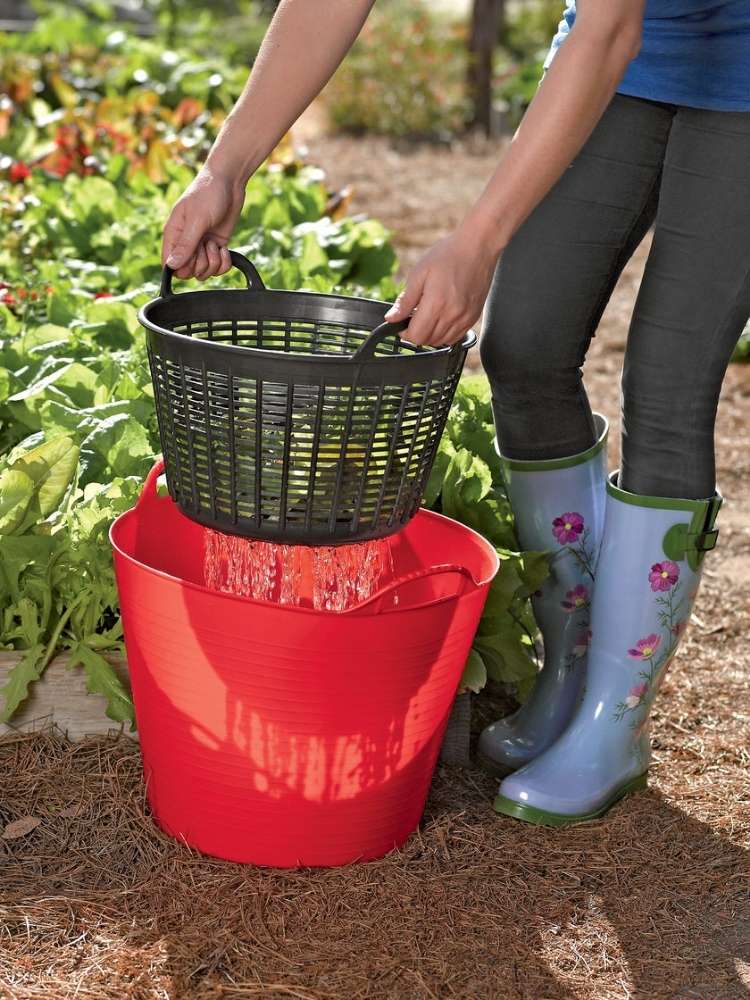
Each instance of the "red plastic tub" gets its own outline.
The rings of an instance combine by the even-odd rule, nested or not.
[[[419,823],[448,715],[498,560],[492,545],[464,525],[423,510],[391,542],[395,575],[367,602],[350,611],[337,613],[268,603],[211,591],[203,585],[204,528],[183,516],[170,498],[156,495],[160,463],[150,472],[137,506],[116,519],[111,530],[131,681],[141,742],[148,798],[159,826],[201,852],[236,861],[277,867],[330,866],[379,857],[404,842]]]

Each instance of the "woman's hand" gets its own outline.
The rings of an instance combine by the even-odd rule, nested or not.
[[[464,223],[452,234],[436,243],[420,260],[408,275],[406,286],[385,316],[386,320],[393,322],[413,316],[403,338],[413,344],[437,346],[458,342],[480,318],[496,265],[498,253],[487,245],[475,228]]]
[[[222,174],[205,165],[173,207],[165,227],[162,248],[162,261],[172,268],[179,279],[193,277],[203,280],[211,276],[225,273],[231,266],[227,245],[244,204],[244,186],[239,186]]]
[[[376,0],[280,0],[242,94],[222,126],[201,172],[175,205],[166,226],[161,259],[182,278],[195,277],[201,279],[226,272],[230,266],[227,245],[243,205],[245,185],[298,117],[325,86],[356,38]]]

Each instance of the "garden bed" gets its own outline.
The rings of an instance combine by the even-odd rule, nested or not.
[[[30,732],[53,726],[73,740],[84,739],[87,735],[108,734],[117,726],[106,714],[107,700],[103,694],[87,693],[86,676],[82,671],[67,668],[68,655],[59,655],[52,660],[39,681],[35,683],[28,698],[14,715],[11,723],[0,723],[0,735],[16,732]],[[0,689],[5,684],[11,671],[21,660],[23,653],[0,652]],[[127,663],[123,655],[114,654],[107,658],[124,687],[128,687]],[[124,725],[123,732],[137,738],[137,734]]]

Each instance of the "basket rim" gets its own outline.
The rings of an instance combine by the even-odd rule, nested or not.
[[[153,321],[148,314],[151,309],[175,298],[183,299],[217,295],[270,296],[279,295],[344,303],[350,302],[370,307],[382,307],[386,312],[393,303],[359,296],[347,296],[303,290],[264,289],[197,289],[167,298],[159,296],[145,303],[138,311],[138,321],[145,329],[180,344],[188,342],[199,343],[209,349],[249,357],[276,359],[283,357],[293,358],[295,362],[338,365],[355,364],[379,364],[383,362],[413,362],[418,359],[431,358],[466,352],[477,343],[477,336],[473,329],[468,330],[462,340],[450,345],[426,348],[422,345],[414,345],[413,353],[368,358],[364,361],[355,361],[353,355],[342,355],[325,352],[296,353],[193,337],[161,326]]]

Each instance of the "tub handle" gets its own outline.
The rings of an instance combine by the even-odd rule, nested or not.
[[[439,564],[425,569],[419,569],[390,581],[363,601],[344,610],[340,613],[344,615],[370,610],[375,603],[385,598],[409,584],[434,576],[459,576],[461,585],[453,594],[429,599],[420,604],[408,606],[411,611],[417,608],[426,607],[456,596],[463,592],[467,582],[474,586],[478,585],[470,571],[466,567],[459,564]],[[399,610],[399,606],[395,604],[391,607],[382,608],[382,613]]]
[[[161,476],[165,469],[165,463],[163,457],[159,455],[146,477],[140,494],[136,503],[137,508],[152,502],[158,498],[157,485],[157,480]]]
[[[411,605],[410,609],[426,607],[456,596],[462,592],[468,582],[473,586],[479,585],[465,565],[445,563],[418,569],[390,581],[377,590],[366,599],[338,613],[344,615],[357,613],[370,610],[378,601],[382,601],[395,592],[408,585],[434,576],[459,576],[461,585],[453,594],[432,598],[416,605]],[[158,478],[163,474],[165,467],[163,456],[159,456],[147,475],[136,505],[139,509],[158,500],[157,484]],[[397,603],[391,606],[382,608],[382,613],[399,610]]]

